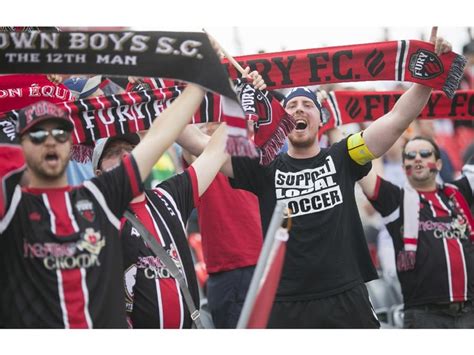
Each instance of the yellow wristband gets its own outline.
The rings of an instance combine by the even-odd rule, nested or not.
[[[357,133],[350,136],[347,140],[347,144],[348,152],[351,158],[355,162],[360,165],[364,165],[376,158],[370,151],[366,145],[361,131]]]

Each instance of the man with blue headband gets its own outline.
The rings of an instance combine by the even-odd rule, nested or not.
[[[233,157],[224,164],[221,172],[228,176],[232,187],[249,191],[258,196],[263,232],[268,229],[276,203],[283,202],[291,211],[292,223],[281,278],[268,324],[268,328],[379,328],[380,324],[374,312],[364,283],[377,278],[377,273],[371,261],[354,195],[354,184],[370,171],[372,160],[384,154],[419,114],[428,101],[432,88],[415,83],[398,101],[392,110],[375,121],[365,130],[347,137],[327,148],[321,148],[318,141],[318,134],[321,124],[321,105],[314,93],[306,88],[295,88],[288,93],[283,101],[283,106],[296,122],[296,126],[288,136],[288,152],[279,154],[268,166],[260,165],[259,160],[245,157]],[[437,29],[433,28],[430,41],[435,44],[435,51],[438,55],[452,50],[450,44],[436,36]],[[184,147],[194,153],[199,149],[196,138],[194,146]]]

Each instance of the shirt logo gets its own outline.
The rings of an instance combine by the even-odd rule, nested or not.
[[[93,222],[95,218],[95,213],[94,209],[93,204],[91,201],[87,200],[80,200],[76,202],[76,208],[80,215],[89,222]]]
[[[144,256],[146,257],[139,256],[136,265],[137,268],[143,270],[144,275],[148,279],[162,279],[173,278],[171,273],[166,266],[159,257],[153,256]],[[182,268],[182,264],[175,246],[171,243],[170,249],[166,250],[167,254],[169,255],[176,266],[179,269],[183,272]]]
[[[331,156],[328,156],[325,163],[321,166],[311,169],[307,169],[297,172],[283,172],[276,169],[275,179],[276,199],[285,203],[292,212],[293,217],[314,213],[329,209],[343,202],[342,194],[339,185],[335,182],[333,178],[336,173],[335,165]]]
[[[77,248],[82,251],[85,250],[89,252],[90,254],[99,255],[101,250],[105,245],[105,239],[102,238],[100,232],[96,232],[93,228],[86,228],[82,238],[77,244]]]
[[[59,269],[64,270],[100,266],[99,255],[102,248],[106,245],[105,240],[100,233],[91,228],[87,228],[81,236],[80,240],[76,242],[66,243],[41,243],[39,242],[31,244],[25,241],[23,248],[24,258],[40,259],[46,269],[51,270]]]
[[[438,239],[454,239],[467,240],[469,235],[468,230],[468,222],[463,216],[459,215],[450,222],[444,222],[428,220],[429,221],[419,221],[419,230],[424,232],[428,231],[432,231],[435,238]]]

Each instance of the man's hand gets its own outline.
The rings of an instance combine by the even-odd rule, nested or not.
[[[257,72],[259,71],[254,71],[250,72],[250,68],[248,67],[247,66],[242,74],[242,78],[246,78],[252,81],[252,85],[253,85],[255,89],[262,90],[266,89],[267,86],[261,75]]]
[[[443,38],[441,37],[437,37],[438,26],[435,26],[431,28],[430,42],[435,45],[435,52],[437,55],[441,55],[443,53],[447,53],[451,51],[452,51],[452,47],[451,43],[447,41]]]
[[[60,84],[63,80],[62,76],[58,74],[47,74],[47,79],[52,82],[52,83],[56,85]]]

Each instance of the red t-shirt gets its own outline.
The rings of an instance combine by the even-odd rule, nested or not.
[[[259,211],[258,199],[254,194],[240,189],[233,189],[230,185],[227,178],[219,172],[215,179],[206,191],[201,197],[201,202],[198,208],[198,215],[205,262],[208,273],[213,273],[232,270],[238,268],[256,265],[262,246],[263,236]]]

